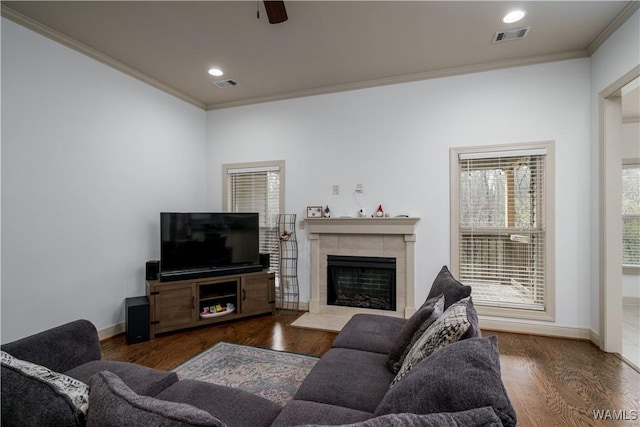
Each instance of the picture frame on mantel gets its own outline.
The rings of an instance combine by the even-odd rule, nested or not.
[[[307,206],[307,212],[306,217],[309,218],[322,218],[322,206]]]

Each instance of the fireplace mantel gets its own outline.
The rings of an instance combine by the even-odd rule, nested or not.
[[[401,234],[414,235],[415,224],[421,219],[416,217],[365,218],[340,217],[338,218],[309,218],[305,220],[308,225],[308,233],[327,234]]]
[[[326,306],[326,255],[393,256],[399,261],[396,280],[398,293],[396,300],[398,306],[396,311],[372,310],[368,312],[407,318],[415,312],[415,226],[420,219],[416,217],[392,217],[388,218],[310,218],[306,219],[311,247],[310,248],[311,292],[308,311],[313,314],[327,314],[350,315],[364,311],[348,307]]]

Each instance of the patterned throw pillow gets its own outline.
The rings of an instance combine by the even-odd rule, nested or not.
[[[66,375],[51,370],[43,366],[19,359],[14,357],[8,353],[0,350],[0,364],[25,376],[46,384],[50,385],[56,393],[68,399],[79,412],[86,416],[89,402],[89,387],[84,383]]]
[[[404,377],[414,366],[427,357],[449,344],[458,341],[470,327],[470,323],[467,317],[467,305],[471,303],[470,297],[467,297],[453,304],[431,325],[424,332],[416,341],[407,354],[401,367],[391,384],[391,387]]]

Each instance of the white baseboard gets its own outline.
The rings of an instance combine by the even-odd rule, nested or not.
[[[123,322],[98,330],[99,341],[103,341],[104,340],[125,332],[125,324],[126,323]]]
[[[585,340],[591,340],[592,331],[590,329],[569,327],[550,325],[545,325],[534,323],[515,322],[511,321],[494,319],[484,319],[480,316],[479,325],[481,330],[491,330],[496,331],[548,336]]]

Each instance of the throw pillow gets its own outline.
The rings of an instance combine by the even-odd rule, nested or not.
[[[441,295],[425,302],[407,321],[403,326],[400,332],[396,338],[389,352],[389,359],[387,364],[389,368],[393,373],[397,373],[399,367],[394,369],[394,366],[402,364],[403,357],[406,353],[409,346],[417,330],[425,325],[425,329],[439,317],[443,313],[444,297]]]
[[[27,377],[37,382],[44,384],[48,387],[56,394],[68,401],[72,409],[74,418],[84,421],[88,406],[89,392],[89,387],[82,382],[68,376],[51,370],[43,366],[16,358],[4,351],[0,351],[0,364],[4,367],[12,370],[22,376]]]
[[[443,266],[441,270],[435,279],[428,295],[428,299],[441,294],[445,294],[445,310],[454,303],[471,295],[471,287],[464,285],[455,279],[451,274],[447,266]]]
[[[469,329],[470,323],[467,317],[467,304],[470,303],[470,296],[453,304],[431,325],[424,332],[416,341],[407,354],[405,360],[391,384],[392,386],[402,379],[412,368],[424,359],[450,343],[458,341],[466,332]]]
[[[409,413],[389,414],[376,417],[356,423],[340,425],[334,427],[396,427],[400,426],[405,427],[456,427],[465,426],[488,427],[502,427],[503,425],[491,406],[464,411],[451,413],[442,413],[421,415]],[[301,427],[328,427],[328,425],[306,425]]]
[[[91,405],[88,412],[87,425],[99,425],[104,427],[129,425],[175,427],[191,426],[206,427],[226,427],[224,423],[207,412],[188,404],[165,401],[146,396],[139,395],[134,392],[115,374],[108,371],[103,371],[94,375],[90,380],[90,393]]]
[[[466,411],[471,409],[491,406],[502,422],[507,427],[516,426],[516,415],[501,379],[500,362],[496,336],[469,338],[447,346],[424,360],[408,373],[402,380],[388,390],[376,409],[374,416],[405,412],[419,414]]]

